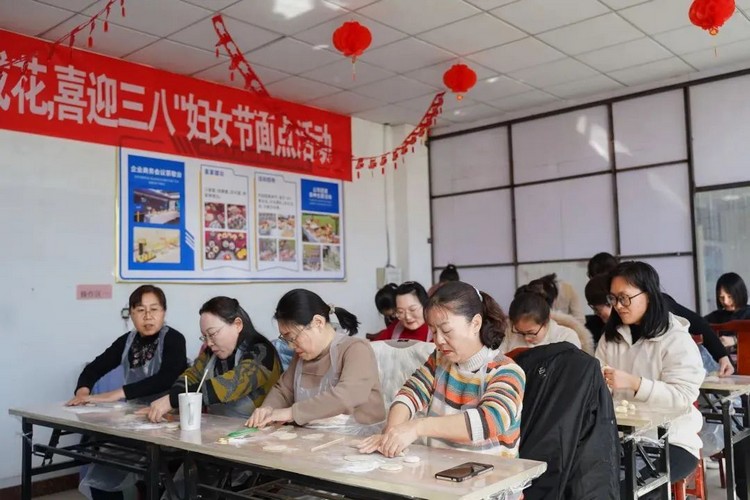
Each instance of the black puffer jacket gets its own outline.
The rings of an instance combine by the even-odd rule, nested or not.
[[[547,462],[547,471],[524,492],[525,500],[606,500],[619,498],[619,470],[620,448],[612,399],[602,377],[598,361],[566,341],[534,348],[513,357],[524,370],[527,378],[521,423],[520,457]]]

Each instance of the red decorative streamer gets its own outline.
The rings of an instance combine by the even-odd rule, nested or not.
[[[234,41],[224,23],[222,15],[218,14],[212,18],[213,25],[219,39],[216,45],[216,53],[218,58],[218,49],[222,45],[230,58],[230,77],[233,82],[233,71],[236,69],[245,79],[245,89],[265,97],[271,97],[259,78],[255,73]]]

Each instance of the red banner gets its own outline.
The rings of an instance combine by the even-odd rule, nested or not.
[[[59,45],[0,29],[0,68],[7,66],[0,73],[0,128],[71,139],[230,162],[351,181],[351,121],[349,117],[280,100],[263,98],[249,92],[155,69],[150,67]],[[26,67],[21,63],[8,67],[6,63],[28,55]]]

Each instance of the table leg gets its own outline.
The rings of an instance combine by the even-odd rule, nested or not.
[[[746,437],[734,445],[735,475],[735,479],[736,483],[735,487],[737,496],[742,500],[748,500],[750,497],[750,439]],[[749,406],[748,395],[742,395],[741,399],[743,411],[741,431],[750,428],[750,415],[748,414]]]
[[[626,439],[623,445],[625,468],[625,499],[630,500],[635,500],[636,498],[637,485],[636,474],[636,451],[635,441],[632,439]]]
[[[659,472],[666,475],[669,480],[671,474],[670,465],[669,438],[668,438],[667,429],[660,427],[658,430],[658,436],[660,440],[663,440],[663,452],[662,456],[663,460]],[[663,500],[671,500],[671,483],[668,479],[666,483],[659,487],[660,491],[660,498]]]
[[[159,447],[158,445],[150,444],[147,449],[148,459],[148,468],[146,480],[146,498],[149,500],[159,500],[160,497],[159,492],[159,468],[160,464]]]
[[[187,452],[183,462],[185,478],[185,498],[191,499],[194,498],[198,498],[197,490],[198,478],[196,463],[192,453]]]
[[[32,452],[33,426],[26,418],[22,418],[22,469],[21,500],[30,500],[32,497]]]
[[[727,500],[735,500],[735,473],[734,448],[732,442],[732,421],[730,413],[732,406],[732,400],[725,399],[722,403],[722,420],[724,432],[724,441],[725,445],[724,452],[726,463],[726,490]]]

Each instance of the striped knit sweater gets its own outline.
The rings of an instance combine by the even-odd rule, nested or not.
[[[489,443],[499,444],[500,456],[514,458],[518,456],[522,402],[525,385],[525,375],[521,367],[497,351],[485,347],[464,363],[458,364],[446,361],[437,349],[428,359],[407,381],[394,400],[393,405],[400,403],[408,406],[412,415],[429,410],[429,415],[449,415],[463,413],[471,439],[463,444],[431,439],[429,445],[454,447],[475,451],[485,451]],[[481,395],[481,369],[488,359],[492,359],[487,365],[484,391]],[[463,410],[462,406],[474,402],[479,402],[475,408]],[[436,380],[436,373],[441,368],[443,380]],[[496,448],[491,453],[499,453]]]

